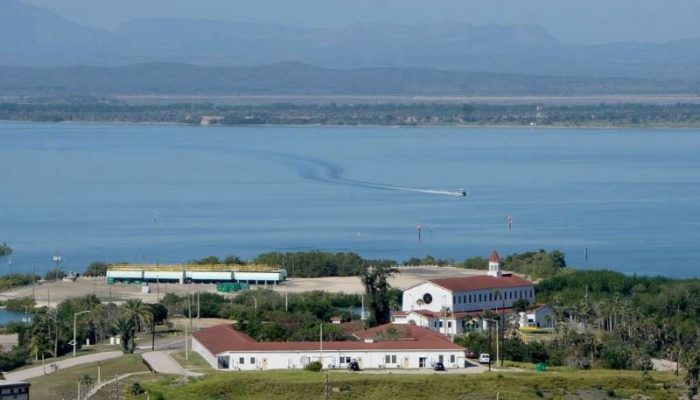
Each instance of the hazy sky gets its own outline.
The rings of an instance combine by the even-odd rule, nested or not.
[[[360,22],[386,22],[411,24],[453,22],[459,21],[479,25],[492,23],[511,24],[529,23],[542,26],[559,39],[570,42],[593,43],[616,41],[664,41],[700,36],[700,0],[311,0],[259,0],[251,1],[229,0],[24,0],[29,3],[48,8],[71,20],[111,30],[126,20],[142,17],[186,17],[281,23],[301,26],[334,27]]]

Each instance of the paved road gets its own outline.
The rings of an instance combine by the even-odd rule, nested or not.
[[[59,370],[85,364],[95,363],[98,361],[102,361],[117,358],[124,354],[120,351],[109,351],[71,358],[55,362],[58,371]],[[45,366],[39,366],[5,374],[5,379],[10,380],[16,380],[21,381],[42,376],[56,371],[51,366],[54,362],[48,361]]]
[[[170,356],[170,351],[163,350],[165,351],[155,351],[143,353],[143,358],[151,367],[156,373],[181,375],[186,376],[202,376],[203,374],[186,370]]]

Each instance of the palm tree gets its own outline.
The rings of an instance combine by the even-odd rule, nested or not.
[[[124,317],[118,319],[114,325],[114,329],[119,336],[120,336],[122,348],[124,353],[133,353],[135,349],[134,337],[135,329],[133,321],[128,318]]]
[[[34,333],[30,341],[29,346],[30,354],[33,354],[36,361],[40,358],[43,360],[45,356],[51,354],[50,347],[51,349],[51,343],[48,337],[44,331],[39,331]]]
[[[131,321],[135,330],[140,331],[143,326],[148,324],[152,317],[152,311],[150,307],[139,299],[131,299],[121,306],[121,311],[123,316]]]
[[[33,318],[33,323],[31,331],[31,337],[29,345],[30,354],[34,354],[36,361],[41,357],[43,361],[44,356],[51,353],[50,326],[51,322],[46,313],[36,313]]]

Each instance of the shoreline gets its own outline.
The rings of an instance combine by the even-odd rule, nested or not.
[[[0,125],[13,123],[18,124],[35,124],[58,125],[64,124],[116,126],[120,125],[147,126],[170,126],[199,127],[204,129],[215,128],[274,128],[278,127],[297,128],[378,128],[405,129],[434,129],[438,128],[445,129],[541,129],[552,130],[556,129],[567,130],[631,130],[635,129],[642,130],[700,130],[700,124],[675,126],[671,125],[497,125],[490,124],[484,125],[471,124],[455,125],[438,125],[392,125],[364,124],[237,124],[233,125],[221,124],[206,125],[177,122],[168,122],[146,121],[141,122],[127,121],[95,121],[81,120],[59,121],[43,121],[0,119]]]

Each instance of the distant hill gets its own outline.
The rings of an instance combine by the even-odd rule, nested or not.
[[[538,76],[413,68],[378,68],[334,69],[287,62],[254,67],[209,67],[171,63],[148,63],[119,67],[64,67],[46,68],[0,67],[0,95],[30,96],[53,95],[93,95],[100,96],[145,94],[170,95],[438,95],[508,96],[513,95],[558,95],[562,96],[616,94],[700,93],[700,83],[677,80],[662,81],[626,78],[602,78]]]
[[[0,5],[0,65],[44,67],[85,65],[106,66],[120,66],[148,62],[185,63],[210,66],[252,66],[291,62],[297,62],[331,68],[349,69],[387,67],[392,68],[422,68],[464,71],[483,71],[508,74],[671,79],[700,81],[700,40],[677,41],[661,44],[618,43],[590,46],[562,43],[537,26],[525,25],[508,26],[498,25],[475,26],[468,24],[421,25],[358,24],[339,29],[311,29],[270,24],[188,19],[145,19],[128,22],[115,31],[97,29],[70,22],[47,10],[27,5],[16,0],[1,0]]]

